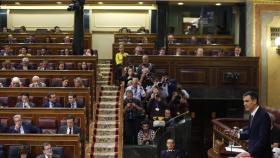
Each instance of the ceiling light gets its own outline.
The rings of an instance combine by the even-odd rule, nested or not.
[[[15,2],[15,5],[20,5],[20,2]]]
[[[142,2],[138,2],[138,4],[142,5],[144,3]]]
[[[214,4],[217,6],[221,6],[223,4],[219,3]]]
[[[98,2],[99,5],[102,5],[104,3],[102,2]]]
[[[184,3],[183,2],[179,2],[176,4],[180,5],[184,5]]]
[[[63,3],[59,1],[57,2],[56,3],[60,5],[61,4]]]

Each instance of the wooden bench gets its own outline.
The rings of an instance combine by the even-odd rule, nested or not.
[[[8,147],[12,145],[18,145],[20,144],[27,145],[31,153],[30,153],[32,158],[34,158],[39,155],[42,154],[42,146],[44,142],[49,142],[52,146],[53,147],[63,147],[64,149],[64,157],[67,158],[81,158],[81,145],[79,135],[67,135],[57,134],[53,135],[45,134],[26,134],[22,135],[16,134],[0,134],[0,141],[3,146],[5,151],[8,151]]]
[[[181,48],[182,52],[182,55],[187,55],[194,56],[197,49],[198,48],[203,48],[204,52],[204,56],[218,56],[218,54],[220,51],[224,52],[224,56],[234,56],[234,48],[235,46],[231,44],[227,45],[226,44],[220,45],[222,44],[203,45],[193,45],[182,43],[177,43],[175,44],[168,44],[168,55],[174,55],[176,54],[176,50],[177,48]]]
[[[205,41],[208,35],[174,35],[175,42],[178,43],[189,43],[192,36],[195,36],[197,40],[198,43],[205,43]],[[209,35],[209,36],[213,42],[211,43],[220,44],[234,44],[234,36],[228,35]]]
[[[143,48],[143,53],[141,54],[145,54],[152,55],[155,53],[155,44],[153,43],[132,43],[130,44],[124,44],[123,43],[125,52],[129,54],[130,55],[134,55],[135,53],[135,47],[140,46]],[[119,51],[119,45],[121,44],[115,43],[113,45],[112,56],[114,60],[116,53],[120,52]]]
[[[30,32],[26,33],[12,33],[13,37],[17,39],[15,40],[20,43],[24,41],[29,35],[32,35],[38,43],[45,43],[46,39],[46,38],[50,38],[52,41],[52,43],[63,43],[66,36],[68,36],[71,38],[73,38],[73,32],[52,33],[43,33]],[[84,33],[84,44],[85,48],[92,48],[92,34],[90,33]],[[3,43],[7,40],[7,36],[11,33],[0,33],[0,42]]]
[[[157,35],[153,33],[151,34],[135,33],[130,33],[126,34],[120,33],[115,33],[114,36],[114,42],[116,43],[123,42],[125,40],[129,40],[129,42],[134,43],[144,43],[143,40],[143,38],[147,38],[148,43],[155,43],[156,41]]]
[[[22,115],[22,119],[28,121],[26,120],[31,121],[31,123],[37,127],[44,128],[45,127],[41,127],[43,122],[40,122],[40,119],[45,119],[54,120],[55,122],[56,127],[50,127],[58,130],[60,126],[61,125],[65,123],[64,119],[70,114],[75,118],[75,124],[77,124],[81,129],[82,134],[86,136],[88,134],[87,131],[88,127],[86,126],[87,122],[84,108],[71,109],[59,108],[33,108],[29,109],[13,108],[1,108],[0,114],[0,118],[2,123],[6,124],[5,120],[6,122],[7,120],[7,127],[8,127],[14,124],[13,119],[14,114],[18,114]]]
[[[4,100],[8,99],[8,106],[15,106],[19,96],[24,92],[29,93],[29,95],[33,97],[33,101],[37,106],[35,107],[42,107],[47,95],[52,92],[56,94],[58,100],[61,104],[65,106],[68,101],[68,94],[71,93],[75,93],[79,98],[83,99],[86,110],[86,115],[88,120],[92,120],[92,108],[93,102],[90,95],[90,89],[88,88],[26,88],[22,87],[24,88],[0,88],[0,97]]]
[[[73,56],[75,55],[69,56],[59,56],[55,55],[53,56],[49,55],[51,56],[29,56],[29,62],[35,65],[36,66],[40,65],[41,62],[45,60],[52,64],[56,67],[58,67],[59,63],[59,62],[70,63],[72,64],[72,70],[78,70],[78,67],[80,63],[84,62],[89,63],[92,65],[92,69],[95,71],[96,71],[98,59],[97,56]],[[1,63],[7,60],[12,61],[10,62],[15,63],[19,64],[22,60],[23,57],[19,56],[4,56],[0,58],[0,61]]]
[[[249,89],[258,91],[258,77],[259,57],[202,57],[180,56],[170,56],[149,56],[149,61],[154,64],[154,68],[156,73],[165,73],[182,85],[190,94],[192,99],[196,98],[200,99],[205,98],[216,98],[216,96],[220,96],[220,98],[228,98],[232,99],[235,98],[240,99],[240,96]],[[126,66],[130,65],[134,65],[138,66],[142,61],[142,56],[128,56],[124,59],[124,63]]]

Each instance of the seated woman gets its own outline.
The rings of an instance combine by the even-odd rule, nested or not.
[[[2,62],[2,66],[1,70],[15,70],[15,68],[11,62],[9,61],[11,60],[4,60],[6,61]]]
[[[40,81],[40,80],[39,76],[33,76],[32,81],[31,85],[30,83],[29,86],[30,87],[35,88],[46,87],[46,84]]]
[[[83,55],[84,56],[93,56],[93,50],[91,49],[86,49]]]
[[[80,77],[76,77],[74,80],[74,87],[77,88],[84,88],[85,87],[83,81]]]
[[[85,62],[81,62],[83,63],[79,63],[80,65],[79,69],[82,70],[91,70],[90,66]]]
[[[43,56],[48,55],[48,53],[47,49],[43,48],[38,50],[37,51],[37,55],[39,56]]]
[[[31,56],[31,54],[26,51],[28,51],[26,47],[22,47],[19,51],[19,55],[17,56]]]
[[[9,87],[13,88],[16,87],[24,87],[21,82],[19,78],[17,77],[13,77],[12,79]]]
[[[58,65],[57,70],[65,70],[65,63],[62,61],[60,61]]]
[[[148,145],[153,144],[154,138],[155,138],[155,134],[156,134],[154,130],[150,129],[150,127],[148,121],[145,121],[141,123],[142,127],[142,129],[138,132],[137,139],[138,145]]]

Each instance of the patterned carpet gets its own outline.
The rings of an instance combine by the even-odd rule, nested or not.
[[[118,101],[119,91],[119,87],[110,85],[111,67],[111,63],[98,63],[98,79],[97,84],[101,85],[101,91],[99,97],[97,107],[95,113],[95,120],[92,124],[92,136],[90,137],[92,140],[91,145],[91,149],[90,158],[118,158],[118,135],[119,119],[118,115],[119,111]]]

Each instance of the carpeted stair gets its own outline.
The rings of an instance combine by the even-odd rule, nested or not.
[[[119,87],[110,85],[112,68],[111,70],[111,65],[108,61],[107,63],[102,63],[98,64],[99,76],[100,77],[97,82],[101,87],[100,95],[99,95],[97,107],[95,113],[95,118],[93,124],[93,138],[92,136],[93,141],[91,147],[91,151],[90,158],[118,158],[118,145],[119,123],[119,107],[118,103],[119,97]]]

